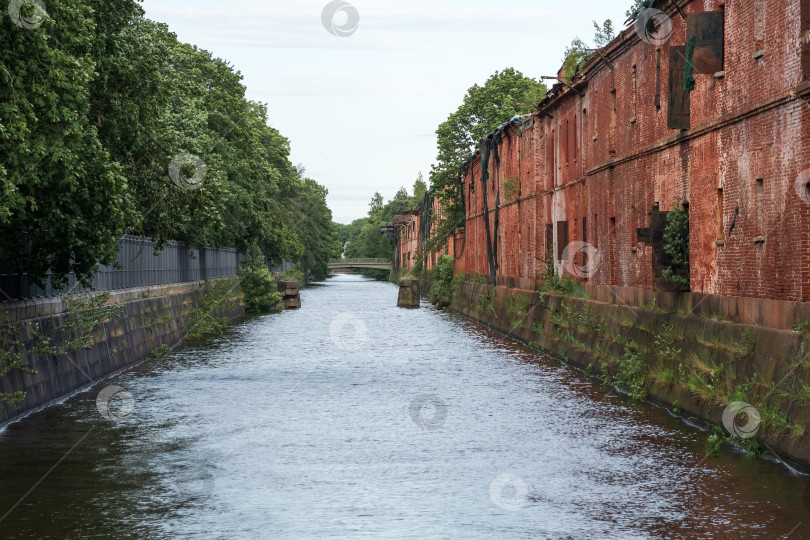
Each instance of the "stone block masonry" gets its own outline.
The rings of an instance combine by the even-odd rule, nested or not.
[[[95,330],[91,347],[57,357],[39,357],[28,354],[22,362],[37,374],[30,374],[15,369],[0,378],[0,393],[26,392],[26,396],[20,407],[0,406],[0,425],[90,385],[111,374],[150,356],[152,352],[164,346],[171,347],[181,342],[188,330],[188,320],[205,298],[204,282],[190,283],[120,290],[112,292],[109,304],[123,304],[121,315],[102,322]],[[0,305],[0,319],[13,323],[17,322],[26,324],[19,340],[30,350],[36,338],[29,329],[33,325],[43,330],[43,334],[53,339],[52,345],[59,346],[64,338],[58,330],[67,318],[60,298],[44,298]],[[241,293],[234,292],[226,300],[226,310],[215,315],[233,319],[244,312]]]
[[[557,357],[644,399],[653,400],[679,412],[719,426],[723,426],[723,414],[732,402],[745,402],[755,405],[762,417],[753,439],[795,465],[810,470],[810,435],[807,431],[810,415],[810,366],[805,360],[805,351],[810,350],[810,335],[695,316],[679,310],[647,309],[626,305],[617,300],[599,301],[464,281],[456,290],[450,308],[536,348],[552,352]]]

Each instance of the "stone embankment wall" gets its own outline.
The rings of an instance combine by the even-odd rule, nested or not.
[[[696,311],[695,306],[711,306],[727,297],[700,299],[695,295],[681,295],[679,304],[669,294],[627,289],[607,288],[592,291],[587,299],[463,281],[457,288],[451,308],[538,349],[547,351],[591,374],[605,378],[639,397],[645,397],[692,416],[722,427],[724,413],[732,402],[745,402],[754,406],[761,417],[756,425],[750,424],[756,436],[736,440],[750,445],[753,440],[802,468],[810,468],[810,436],[805,432],[810,416],[810,373],[810,336],[796,331],[752,324],[757,309],[731,315],[747,323],[724,320],[723,311]]]
[[[26,392],[26,397],[19,407],[0,406],[0,425],[90,385],[108,375],[142,360],[163,346],[172,347],[181,342],[189,331],[188,322],[195,310],[199,309],[207,293],[204,282],[187,283],[128,289],[112,292],[108,305],[119,304],[124,306],[120,315],[101,322],[93,331],[93,344],[88,348],[57,356],[40,357],[30,354],[23,358],[23,364],[37,373],[31,375],[15,368],[0,379],[0,393]],[[68,317],[62,300],[58,297],[22,301],[0,305],[0,319],[12,323],[23,323],[20,335],[13,339],[22,343],[30,350],[37,340],[31,327],[40,329],[41,334],[52,339],[51,346],[59,347],[66,338],[59,329]],[[215,314],[233,319],[245,312],[241,294],[237,288],[225,298],[226,310]]]

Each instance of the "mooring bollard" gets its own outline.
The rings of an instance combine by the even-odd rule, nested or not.
[[[285,309],[297,309],[301,307],[300,292],[300,286],[298,282],[294,280],[288,281],[280,281],[278,283],[278,291],[284,293],[284,297],[282,303]]]
[[[420,307],[419,280],[415,279],[401,279],[399,283],[398,307],[415,308]]]

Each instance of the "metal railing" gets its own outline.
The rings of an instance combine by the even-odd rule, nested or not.
[[[329,265],[350,264],[360,264],[364,263],[377,264],[392,264],[392,261],[390,259],[380,258],[347,258],[345,259],[330,259]]]
[[[44,288],[35,285],[26,274],[10,273],[0,267],[0,302],[58,296],[75,287],[76,291],[97,290],[101,291],[170,284],[234,276],[245,255],[232,248],[209,248],[197,249],[180,242],[169,242],[158,254],[154,253],[155,245],[153,241],[136,236],[125,235],[121,239],[116,267],[101,265],[93,277],[90,289],[78,284],[74,273],[68,274],[66,285],[57,290],[48,281]],[[268,265],[273,272],[282,272],[294,265],[286,261],[277,267],[267,258]]]

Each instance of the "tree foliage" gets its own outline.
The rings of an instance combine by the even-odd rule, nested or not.
[[[408,194],[406,188],[402,187],[397,192],[393,199],[386,204],[383,197],[379,192],[375,193],[369,205],[368,216],[355,220],[350,224],[341,226],[341,237],[346,239],[344,252],[347,258],[377,258],[392,259],[392,248],[390,240],[381,230],[393,219],[395,213],[403,212],[414,208],[419,201]]]
[[[563,56],[562,73],[562,77],[566,84],[572,84],[582,65],[594,54],[585,42],[580,38],[576,36],[566,48]],[[592,21],[594,29],[594,43],[596,48],[602,48],[615,38],[615,32],[612,21],[608,19],[604,21],[601,25],[595,21]]]
[[[442,217],[435,227],[436,234],[445,238],[458,226],[464,223],[464,212],[462,188],[458,180],[461,167],[473,152],[478,149],[481,139],[516,115],[529,114],[533,109],[533,105],[545,99],[547,87],[542,83],[524,75],[512,67],[493,74],[482,86],[475,84],[467,92],[461,105],[437,129],[438,154],[430,176],[432,191],[440,194],[443,207]]]
[[[228,63],[194,46],[180,42],[165,25],[148,20],[135,0],[49,0],[43,25],[32,29],[18,27],[7,16],[0,19],[0,264],[25,273],[41,284],[50,271],[53,283],[59,285],[70,271],[87,282],[98,263],[114,264],[118,241],[123,232],[153,237],[160,245],[171,239],[197,246],[234,247],[243,252],[256,245],[274,259],[301,260],[317,274],[324,275],[327,259],[338,252],[337,231],[325,202],[326,190],[289,163],[290,142],[268,124],[268,106],[246,99],[241,74]],[[200,189],[182,190],[169,178],[168,169],[173,157],[185,152],[200,157],[207,171]]]
[[[669,282],[684,287],[689,287],[690,283],[689,276],[689,213],[681,205],[676,203],[667,215],[667,222],[664,233],[664,250],[671,259],[672,265],[663,271],[663,277]]]
[[[244,294],[245,310],[248,313],[260,314],[265,313],[276,313],[282,310],[280,304],[283,299],[283,294],[277,290],[277,283],[264,261],[258,249],[250,250],[247,257],[243,262],[239,270],[240,286]]]
[[[635,18],[641,10],[648,8],[653,4],[653,0],[633,0],[633,4],[630,6],[626,12],[626,16],[629,18]]]

